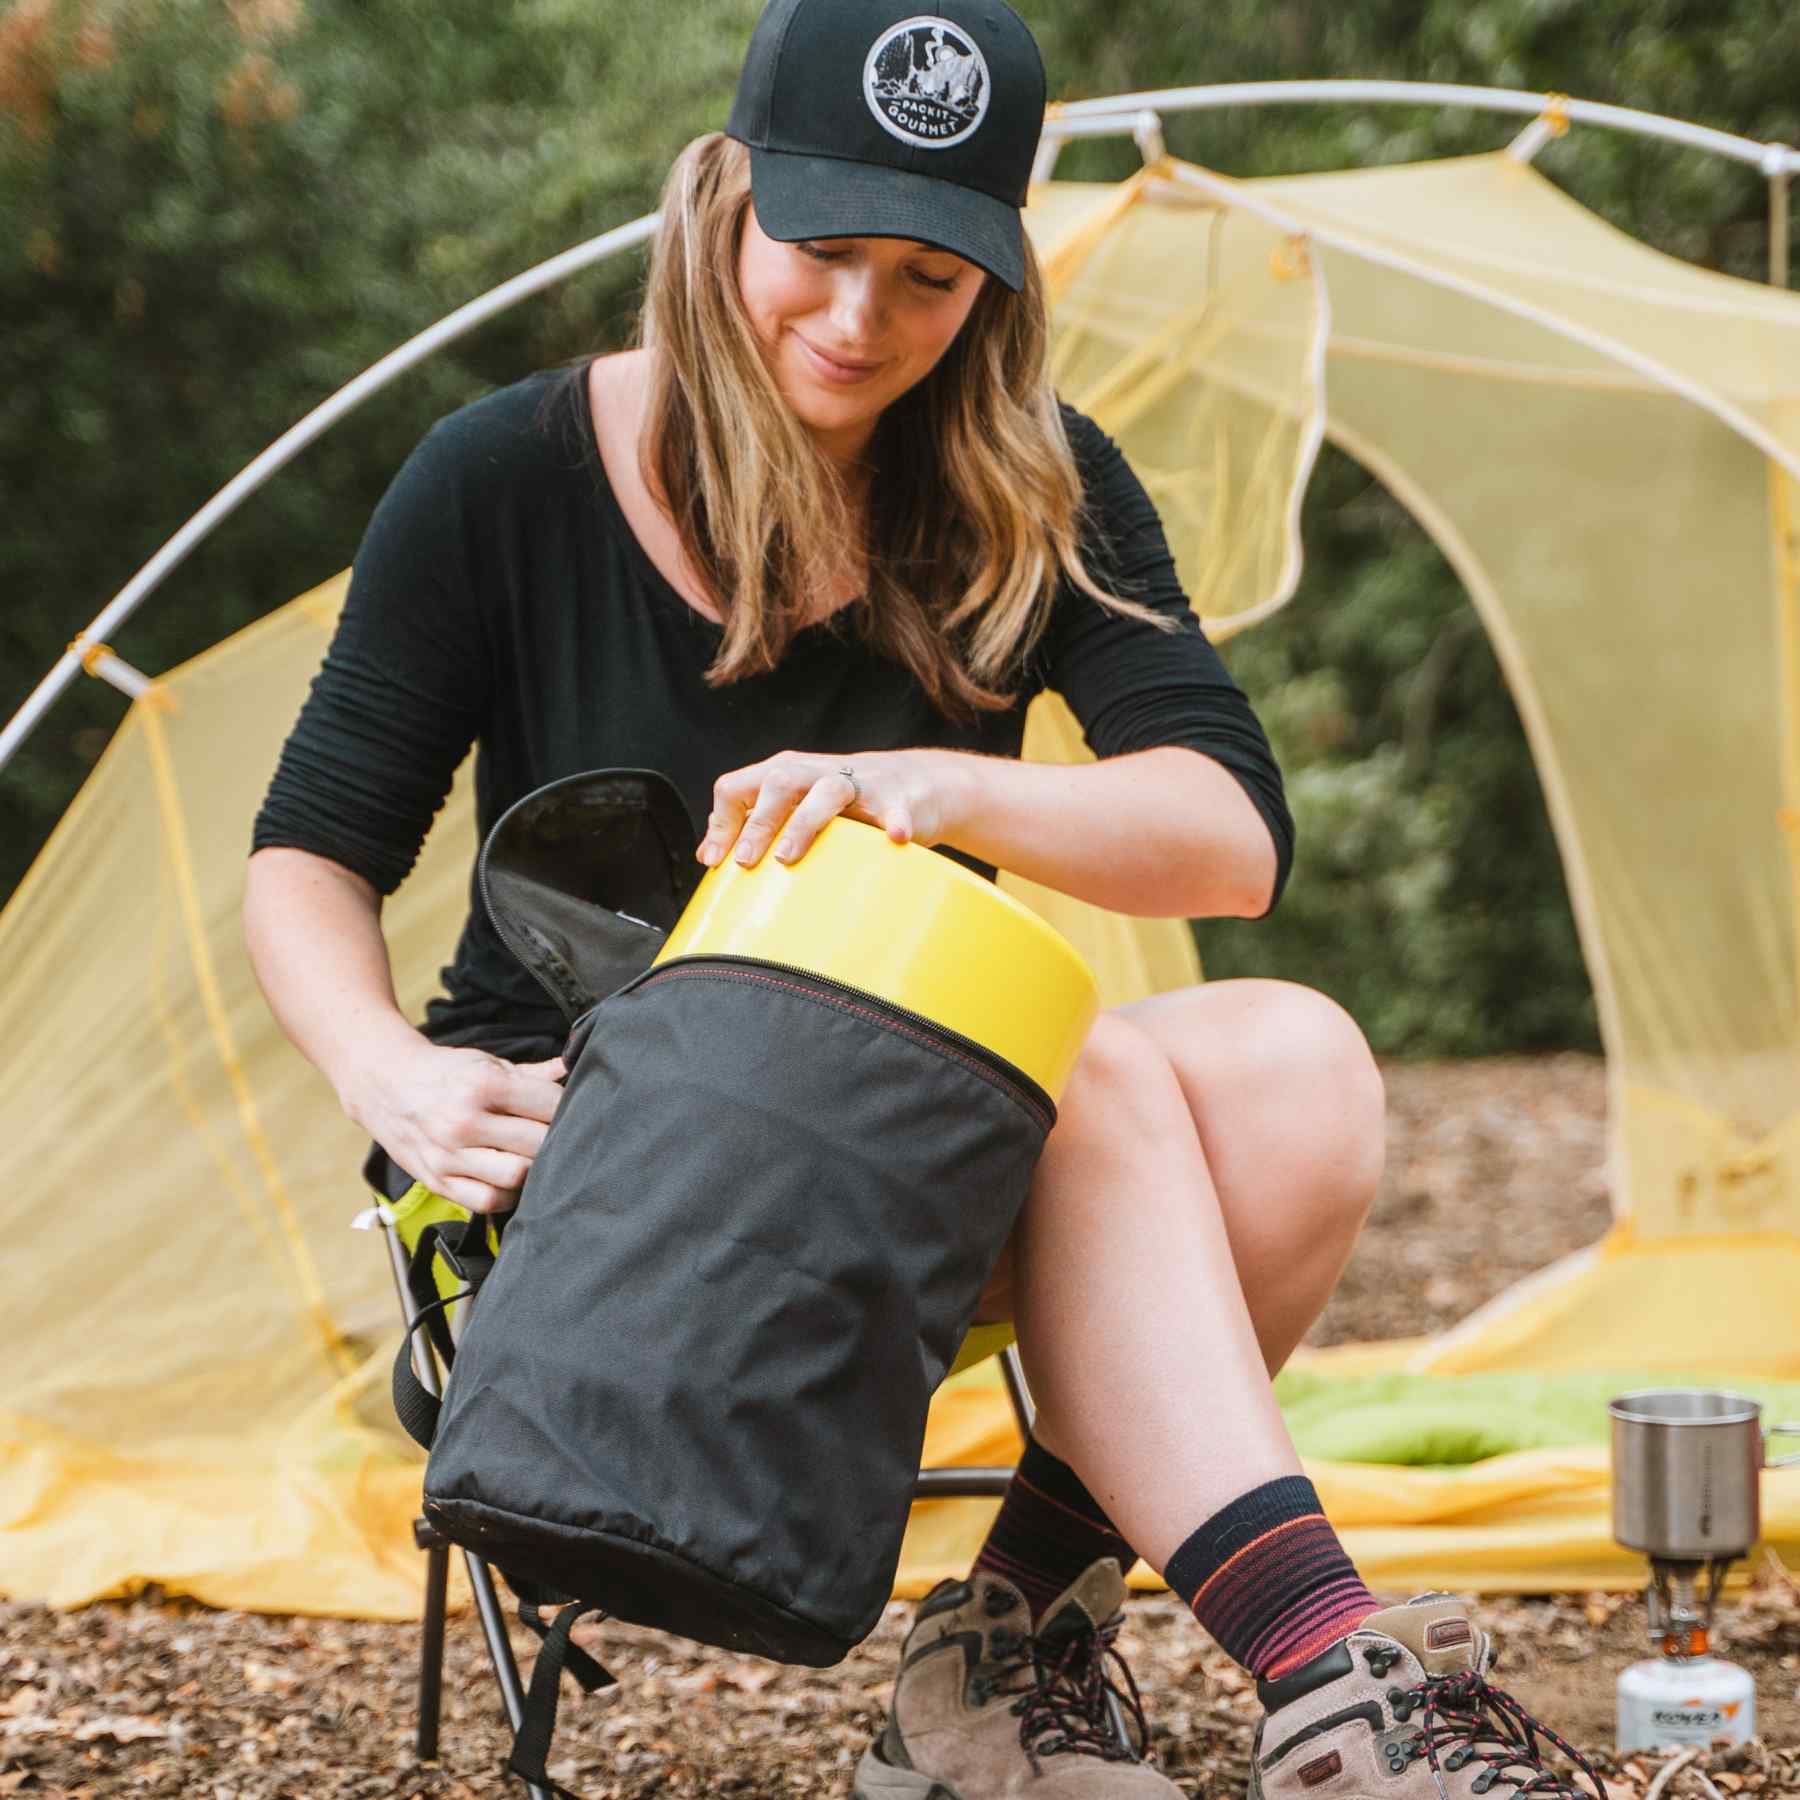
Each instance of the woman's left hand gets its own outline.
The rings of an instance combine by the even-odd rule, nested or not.
[[[932,845],[942,840],[966,780],[956,753],[923,749],[841,755],[788,751],[723,775],[716,782],[707,831],[697,850],[698,859],[711,867],[732,853],[743,866],[753,866],[773,842],[777,859],[789,864],[801,857],[827,822],[841,813],[881,827],[894,842]]]

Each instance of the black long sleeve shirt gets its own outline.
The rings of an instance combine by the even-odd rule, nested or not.
[[[661,576],[627,523],[598,456],[584,368],[539,371],[446,415],[425,434],[379,502],[356,554],[343,612],[253,827],[252,849],[289,845],[335,860],[388,895],[403,881],[470,745],[476,746],[476,824],[481,838],[511,802],[554,778],[607,765],[655,768],[673,779],[697,824],[707,817],[717,776],[789,748],[834,754],[929,746],[1018,756],[1028,701],[1043,686],[1064,696],[1098,757],[1183,745],[1216,759],[1240,781],[1270,828],[1278,859],[1277,900],[1292,862],[1293,827],[1266,734],[1186,604],[1155,509],[1114,443],[1083,414],[1063,408],[1085,490],[1084,554],[1099,585],[1178,619],[1175,634],[1111,613],[1065,581],[1011,709],[956,723],[936,712],[910,673],[860,640],[850,609],[799,632],[777,669],[712,690],[701,679],[723,636]],[[469,918],[420,1028],[439,1044],[474,1044],[518,1061],[556,1054],[565,1024],[492,930],[471,875]]]

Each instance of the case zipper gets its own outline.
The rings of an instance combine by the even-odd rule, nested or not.
[[[572,1023],[581,1013],[570,1014],[569,996],[561,992],[537,965],[545,953],[537,947],[523,945],[502,920],[489,895],[486,874],[486,848],[484,844],[477,873],[477,883],[488,922],[503,944],[549,996],[558,1010]],[[573,983],[573,970],[569,974]]]
[[[489,895],[486,877],[486,852],[484,846],[478,880],[484,911],[496,935],[548,995],[573,1030],[599,1002],[588,999],[585,1006],[578,1003],[587,993],[576,971],[546,944],[523,944],[503,920]],[[605,909],[645,930],[647,953],[653,958],[667,938],[667,932],[647,922],[611,909]],[[560,990],[538,964],[549,963],[568,979],[567,991]]]
[[[990,1077],[1038,1119],[1047,1132],[1055,1123],[1058,1110],[1047,1092],[1033,1079],[991,1048],[929,1017],[872,992],[804,968],[775,961],[713,953],[675,959],[646,970],[615,991],[620,996],[656,981],[691,973],[752,980],[760,976],[777,975],[797,979],[825,997],[836,995],[865,1009],[873,1008],[920,1034],[933,1039],[964,1060],[976,1062]]]

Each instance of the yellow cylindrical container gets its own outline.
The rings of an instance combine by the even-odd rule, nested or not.
[[[801,968],[909,1009],[1005,1058],[1058,1102],[1099,1004],[1096,980],[1075,948],[1028,907],[961,865],[920,845],[896,845],[879,828],[841,817],[828,822],[799,861],[787,866],[768,854],[748,870],[730,858],[707,871],[656,959],[658,964],[695,955],[732,955]],[[949,1372],[953,1375],[1001,1351],[1014,1340],[1010,1323],[972,1326]]]
[[[1096,981],[1075,948],[1026,906],[961,865],[922,846],[894,844],[881,829],[842,816],[827,823],[803,856],[790,866],[767,854],[749,869],[729,857],[706,873],[655,961],[699,955],[734,955],[796,967],[868,992],[973,1040],[1016,1066],[1057,1102],[1099,1005]]]

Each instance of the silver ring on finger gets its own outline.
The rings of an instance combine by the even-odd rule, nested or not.
[[[852,769],[846,765],[841,765],[836,772],[848,780],[852,787],[852,793],[851,804],[857,804],[860,799],[860,787]]]

